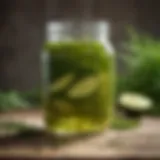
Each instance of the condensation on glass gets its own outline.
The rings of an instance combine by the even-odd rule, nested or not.
[[[47,41],[45,45],[42,59],[43,61],[43,98],[45,114],[45,122],[47,131],[60,134],[73,134],[90,133],[102,131],[108,127],[112,118],[114,102],[115,76],[114,55],[114,51],[109,39],[110,35],[109,24],[103,21],[90,21],[78,23],[77,22],[61,21],[57,21],[55,22],[51,22],[47,24]]]

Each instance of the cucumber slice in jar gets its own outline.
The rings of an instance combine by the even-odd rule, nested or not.
[[[72,113],[74,106],[70,103],[64,100],[54,100],[53,103],[53,105],[57,107],[60,112],[65,113]]]
[[[53,83],[51,86],[51,91],[54,92],[58,92],[64,90],[73,80],[75,76],[73,75],[75,74],[68,74],[60,78],[54,82]]]
[[[94,93],[98,87],[100,83],[99,79],[95,76],[90,76],[92,77],[88,77],[81,80],[74,85],[68,92],[68,97],[71,98],[82,98],[87,97]]]

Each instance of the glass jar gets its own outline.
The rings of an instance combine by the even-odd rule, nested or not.
[[[99,21],[98,22],[92,21],[78,23],[76,22],[52,22],[47,25],[47,41],[45,45],[43,56],[43,75],[44,97],[45,119],[46,128],[48,132],[68,135],[100,132],[109,126],[112,115],[114,103],[115,75],[114,57],[113,50],[109,40],[109,27],[108,23]]]

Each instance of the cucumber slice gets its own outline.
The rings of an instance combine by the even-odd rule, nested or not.
[[[151,99],[143,95],[134,93],[125,93],[121,95],[119,101],[121,106],[122,105],[124,108],[129,109],[135,111],[144,111],[150,109],[152,107],[153,103]]]
[[[73,105],[68,102],[64,100],[54,100],[53,103],[54,106],[57,107],[60,112],[65,113],[72,113],[74,107],[73,106]]]
[[[68,97],[71,98],[83,98],[89,96],[95,92],[100,83],[100,82],[98,78],[94,76],[90,77],[88,77],[81,80],[72,87],[68,92]]]
[[[52,84],[51,89],[52,92],[58,92],[64,90],[73,80],[75,76],[74,74],[68,74],[60,78]]]

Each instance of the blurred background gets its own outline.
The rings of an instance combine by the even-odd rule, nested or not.
[[[46,24],[54,20],[83,19],[87,18],[94,20],[104,20],[110,24],[110,40],[115,50],[116,54],[117,73],[116,112],[115,119],[111,128],[115,130],[128,130],[135,128],[142,129],[144,134],[150,135],[152,130],[152,136],[158,139],[157,135],[160,131],[156,128],[160,123],[159,115],[160,117],[160,54],[160,1],[142,0],[141,1],[135,0],[85,0],[19,0],[1,0],[0,3],[0,121],[2,128],[15,128],[19,130],[25,128],[23,124],[37,125],[41,125],[42,121],[41,100],[41,67],[40,58],[46,38]],[[157,150],[160,149],[160,142],[157,141],[156,143]],[[127,135],[131,135],[132,130],[127,132]],[[142,149],[148,142],[144,142],[144,143]],[[13,121],[19,124],[12,124]],[[149,144],[153,148],[154,144]],[[148,102],[150,105],[148,108]],[[149,138],[152,142],[154,141]]]

